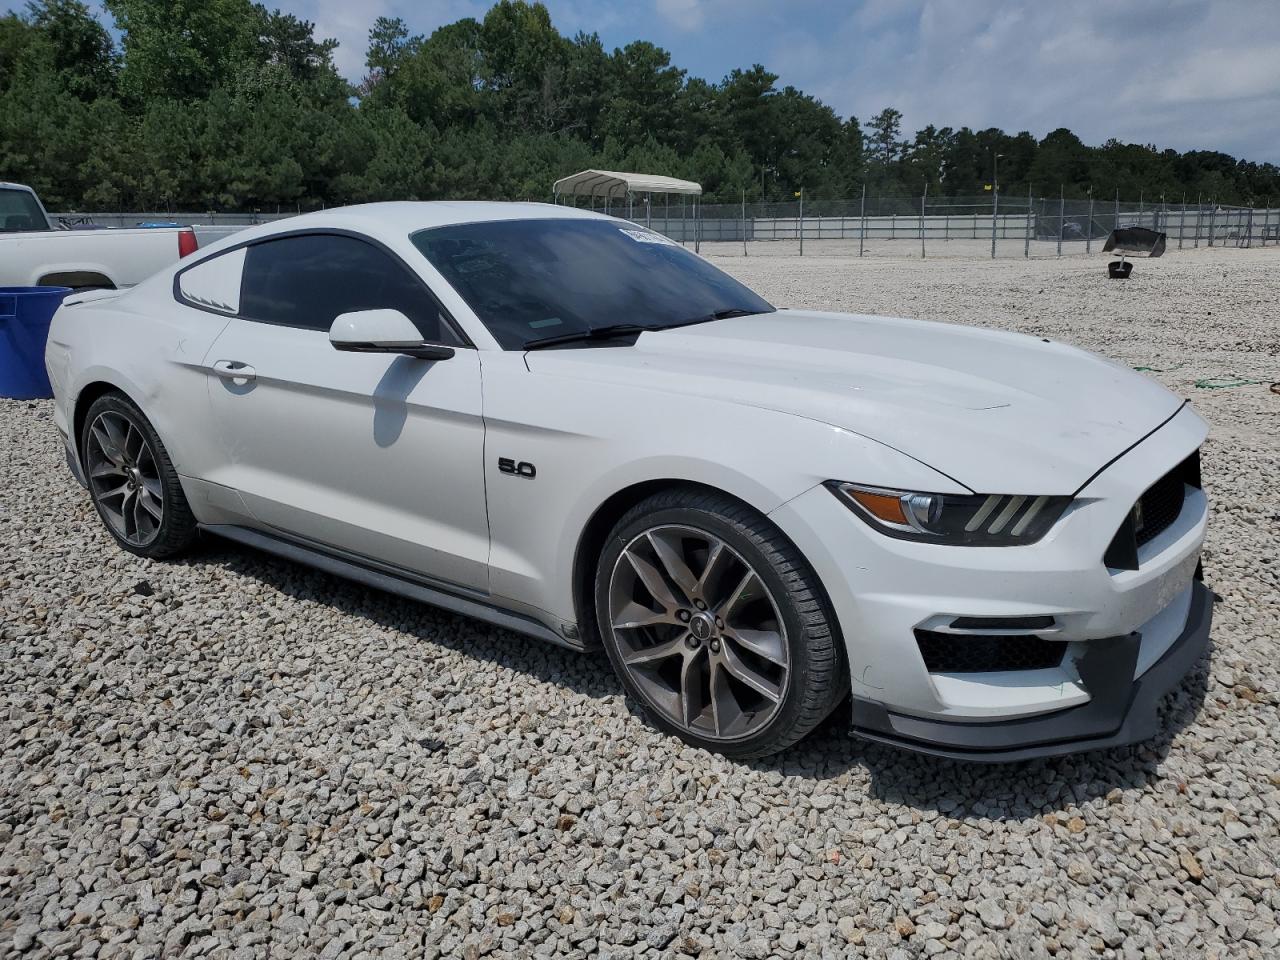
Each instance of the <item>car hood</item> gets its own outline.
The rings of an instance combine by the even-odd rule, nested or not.
[[[673,392],[755,406],[820,421],[874,439],[927,464],[979,493],[1072,494],[1100,469],[1171,417],[1183,402],[1153,380],[1091,353],[1031,336],[941,323],[850,314],[782,310],[641,335],[634,346],[532,351],[526,355],[530,372]]]

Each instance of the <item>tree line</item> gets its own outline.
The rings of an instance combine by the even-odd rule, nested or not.
[[[365,76],[353,85],[334,68],[336,41],[317,37],[312,23],[247,0],[104,0],[120,43],[80,0],[32,0],[24,11],[0,16],[0,178],[30,183],[53,209],[285,210],[381,199],[547,199],[554,179],[588,167],[642,171],[698,180],[708,201],[791,199],[800,188],[815,200],[874,195],[970,196],[984,192],[998,153],[1001,192],[1087,195],[1180,199],[1183,195],[1232,204],[1260,204],[1280,196],[1280,169],[1212,151],[1180,152],[1113,140],[1091,147],[1063,127],[1038,140],[1029,133],[928,126],[906,138],[898,111],[888,108],[865,122],[840,114],[756,64],[711,83],[673,65],[667,50],[640,39],[610,52],[595,33],[562,36],[542,3],[500,0],[481,19],[465,18],[426,35],[413,35],[401,19],[378,18],[370,27]]]

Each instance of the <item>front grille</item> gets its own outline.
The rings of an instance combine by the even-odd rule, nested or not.
[[[1136,542],[1139,547],[1147,543],[1174,523],[1181,511],[1185,496],[1185,485],[1181,468],[1176,468],[1158,481],[1140,497],[1133,511],[1134,531]]]
[[[1113,569],[1133,570],[1138,568],[1137,550],[1171,526],[1180,514],[1185,500],[1186,486],[1200,487],[1200,454],[1198,450],[1153,484],[1138,500],[1113,538],[1103,558],[1105,566]]]
[[[1046,640],[1036,635],[993,635],[951,634],[917,629],[915,633],[918,645],[928,671],[932,673],[969,673],[1032,670],[1057,667],[1062,663],[1066,642]]]

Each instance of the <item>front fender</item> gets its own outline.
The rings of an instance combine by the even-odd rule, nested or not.
[[[567,622],[575,620],[574,571],[580,540],[594,514],[620,492],[657,482],[694,483],[722,491],[766,514],[830,478],[963,494],[967,490],[933,469],[881,443],[825,423],[759,407],[616,384],[612,385],[529,374],[516,354],[484,354],[486,444],[484,468],[491,536],[490,579],[493,594],[531,605]],[[500,470],[500,458],[534,466],[534,478]]]

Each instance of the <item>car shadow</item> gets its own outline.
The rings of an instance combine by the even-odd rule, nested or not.
[[[749,770],[813,781],[837,780],[866,771],[870,795],[879,800],[958,819],[1017,821],[1037,818],[1122,790],[1141,788],[1164,777],[1160,769],[1178,735],[1196,719],[1208,694],[1210,658],[1202,658],[1183,681],[1163,702],[1161,732],[1153,739],[1136,745],[1061,757],[1000,764],[985,764],[928,757],[851,736],[848,700],[803,741],[776,756],[740,763]],[[303,565],[210,538],[203,550],[183,563],[195,566],[214,563],[300,600],[323,603],[338,611],[464,654],[601,701],[624,694],[605,657],[581,653],[375,589]],[[627,696],[625,702],[632,715],[644,718],[644,707]]]
[[[380,448],[390,447],[399,439],[408,418],[408,397],[412,391],[435,365],[431,362],[404,356],[397,356],[391,362],[373,391],[374,415],[374,440]]]
[[[597,700],[616,696],[621,690],[604,656],[593,656],[390,593],[271,554],[239,546],[216,537],[207,537],[198,553],[180,563],[196,566],[215,564],[301,601],[324,604],[338,612],[372,622],[375,626],[407,633],[425,642],[509,669]]]

